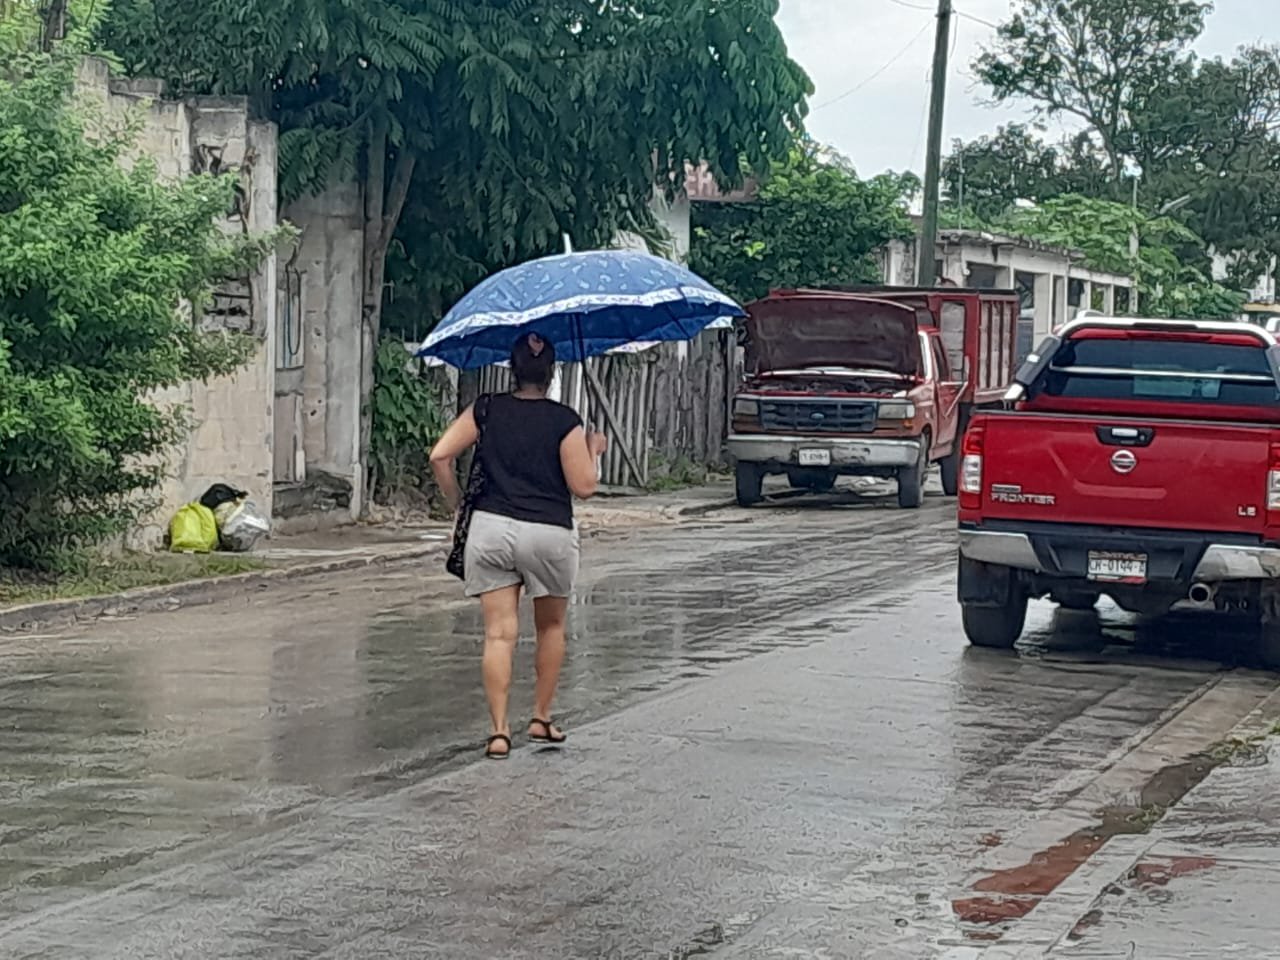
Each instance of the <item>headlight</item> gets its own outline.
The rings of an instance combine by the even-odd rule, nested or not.
[[[914,404],[903,401],[892,401],[879,403],[878,418],[881,420],[909,420],[915,416]]]
[[[749,418],[757,418],[759,415],[759,401],[755,399],[745,398],[736,398],[734,402],[733,413],[734,417]]]

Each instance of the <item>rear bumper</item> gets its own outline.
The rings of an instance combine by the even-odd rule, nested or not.
[[[1092,550],[1145,553],[1149,558],[1149,580],[1180,583],[1267,580],[1280,579],[1280,548],[1255,542],[1224,542],[1213,534],[1079,527],[1072,525],[1037,524],[1035,529],[1026,532],[965,526],[959,530],[959,552],[968,559],[1056,578],[1080,579],[1087,576],[1087,553]]]
[[[876,439],[825,438],[773,435],[733,434],[727,440],[728,450],[737,461],[784,467],[799,465],[799,450],[825,450],[830,452],[831,466],[837,468],[904,468],[914,466],[918,461],[920,442],[916,439]]]

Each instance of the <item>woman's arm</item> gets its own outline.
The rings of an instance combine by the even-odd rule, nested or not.
[[[456,472],[456,460],[476,443],[479,437],[479,430],[475,420],[473,407],[468,407],[447,429],[430,453],[430,463],[437,485],[451,510],[457,511],[462,495]]]
[[[601,433],[586,433],[583,427],[577,426],[561,441],[560,452],[562,468],[570,492],[579,499],[588,499],[596,493],[598,486],[598,476],[597,461],[607,449],[607,438]]]

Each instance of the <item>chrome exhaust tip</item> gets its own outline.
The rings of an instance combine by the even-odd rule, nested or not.
[[[1191,586],[1188,592],[1188,598],[1192,603],[1202,606],[1212,603],[1216,592],[1215,588],[1206,583],[1198,582]]]

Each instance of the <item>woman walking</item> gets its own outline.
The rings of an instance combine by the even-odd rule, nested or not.
[[[573,517],[573,497],[589,498],[597,491],[597,463],[607,446],[604,435],[585,432],[581,419],[571,408],[547,399],[556,361],[554,348],[535,334],[519,338],[510,355],[515,388],[511,394],[483,396],[452,423],[431,452],[431,464],[438,486],[455,512],[463,497],[456,474],[456,459],[476,443],[481,492],[474,499],[465,552],[465,592],[481,601],[485,632],[482,673],[493,727],[484,752],[489,759],[506,759],[512,747],[508,702],[514,652],[518,637],[518,608],[522,591],[533,600],[537,638],[535,702],[527,733],[531,742],[561,744],[566,736],[552,721],[551,709],[565,653],[567,610],[579,564],[579,540]]]

